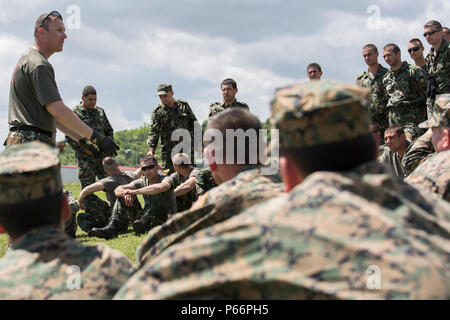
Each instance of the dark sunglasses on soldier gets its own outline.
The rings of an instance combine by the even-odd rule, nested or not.
[[[433,35],[435,33],[441,31],[439,30],[431,30],[429,31],[424,33],[423,36],[426,38],[429,34],[430,36]]]
[[[51,16],[61,18],[59,19],[63,20],[62,15],[57,11],[51,11],[42,21],[39,27],[40,28],[44,27],[43,26],[43,25],[47,19]]]
[[[152,165],[149,165],[141,167],[142,172],[143,171],[150,170],[156,167],[156,165],[154,164],[150,164]]]
[[[416,47],[409,48],[408,51],[410,53],[414,51],[415,52],[419,50],[420,48],[420,46],[414,46]]]

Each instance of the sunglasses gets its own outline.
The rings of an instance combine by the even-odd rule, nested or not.
[[[408,51],[410,53],[414,51],[414,52],[418,51],[421,47],[419,46],[414,46],[416,47],[409,48]]]
[[[57,11],[51,11],[42,21],[39,27],[40,28],[44,27],[43,26],[43,25],[47,19],[51,16],[61,18],[59,19],[63,20],[62,15]]]
[[[430,36],[437,32],[442,31],[440,30],[432,30],[427,32],[426,32],[422,35],[426,38],[428,36]]]
[[[152,165],[149,165],[141,167],[142,172],[143,171],[150,170],[156,167],[156,165],[154,164],[150,164]]]

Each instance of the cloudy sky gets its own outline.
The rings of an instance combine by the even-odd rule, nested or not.
[[[221,100],[220,81],[229,76],[237,81],[239,90],[237,99],[247,103],[263,122],[269,115],[269,102],[275,89],[290,83],[306,80],[306,66],[311,62],[318,62],[324,71],[323,79],[336,79],[352,82],[366,67],[361,55],[361,47],[368,43],[375,43],[379,48],[390,42],[396,43],[402,48],[402,59],[412,62],[406,50],[409,39],[417,37],[423,40],[423,23],[433,19],[449,26],[450,2],[443,0],[390,0],[372,1],[221,0],[134,1],[130,2],[98,0],[84,1],[49,0],[33,1],[16,0],[10,1],[0,0],[0,139],[2,143],[8,132],[7,122],[10,78],[15,65],[22,54],[32,45],[34,24],[41,13],[57,10],[63,14],[68,36],[62,53],[56,53],[49,59],[55,70],[58,87],[66,105],[73,107],[79,102],[83,86],[90,84],[97,88],[99,105],[104,107],[115,130],[131,129],[150,121],[150,116],[159,99],[156,95],[156,86],[161,83],[173,83],[175,97],[187,100],[200,122],[207,118],[209,104]],[[430,46],[424,41],[427,52]]]

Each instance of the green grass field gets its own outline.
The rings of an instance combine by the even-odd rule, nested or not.
[[[135,252],[137,247],[142,241],[145,235],[137,236],[134,233],[131,226],[129,226],[128,233],[122,234],[117,238],[110,240],[106,240],[98,238],[88,237],[86,233],[79,228],[77,230],[76,237],[77,235],[77,240],[87,245],[98,243],[103,243],[107,245],[112,248],[122,252],[135,264]],[[77,199],[81,190],[80,189],[80,183],[69,183],[64,185],[64,189],[71,191],[75,195]],[[0,257],[3,257],[7,250],[8,244],[7,235],[2,234],[4,235],[0,235]],[[95,194],[102,199],[106,201],[106,197],[104,192],[98,192]],[[137,196],[143,207],[144,202],[142,196]]]

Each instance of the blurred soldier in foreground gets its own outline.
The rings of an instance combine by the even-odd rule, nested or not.
[[[379,161],[384,165],[391,170],[393,175],[400,179],[402,179],[409,174],[408,173],[402,164],[402,160],[405,153],[410,144],[410,141],[406,139],[405,133],[401,126],[395,125],[386,129],[385,134],[386,147],[380,157]]]
[[[154,155],[158,144],[159,138],[161,138],[161,150],[162,168],[173,174],[174,170],[171,158],[172,150],[179,142],[171,140],[172,132],[177,129],[184,129],[189,131],[191,142],[191,164],[194,165],[194,125],[197,120],[190,106],[186,101],[175,99],[173,90],[171,84],[162,84],[157,87],[157,94],[162,102],[153,110],[150,129],[147,143],[149,147],[148,155]]]
[[[232,79],[229,78],[222,81],[221,85],[221,89],[223,98],[223,102],[216,102],[210,105],[209,110],[209,117],[210,117],[229,108],[240,107],[249,110],[248,104],[241,102],[237,101],[235,97],[238,91],[236,82]]]
[[[416,169],[405,181],[415,186],[423,188],[437,194],[444,199],[450,202],[450,93],[436,100],[436,104],[440,103],[439,99],[446,100],[441,103],[447,106],[440,114],[434,113],[433,118],[419,125],[423,128],[431,128],[432,132],[432,142],[437,153],[417,167]]]
[[[172,156],[172,162],[174,166],[175,172],[169,176],[171,177],[173,183],[174,195],[176,198],[177,208],[177,212],[180,212],[189,209],[192,205],[197,199],[197,194],[195,186],[195,182],[199,171],[198,169],[189,164],[190,162],[188,154],[180,153]]]
[[[170,247],[137,271],[114,297],[129,299],[310,299],[448,299],[450,295],[450,272],[448,265],[450,242],[449,218],[450,204],[427,192],[422,192],[394,178],[375,161],[375,144],[369,132],[369,117],[362,99],[368,92],[364,89],[339,83],[322,81],[304,84],[297,84],[278,90],[272,102],[272,124],[280,130],[280,169],[288,193],[257,205],[225,221],[198,232]]]
[[[0,156],[0,232],[7,232],[12,240],[12,248],[0,262],[0,299],[109,299],[134,271],[131,263],[124,255],[103,245],[85,246],[67,236],[63,231],[63,223],[70,215],[67,200],[63,194],[58,151],[40,142],[31,142],[8,148]]]
[[[362,53],[365,62],[368,66],[368,70],[359,75],[356,81],[356,84],[361,87],[369,89],[369,109],[371,121],[377,124],[381,133],[381,137],[383,137],[385,129],[389,126],[388,117],[389,110],[386,108],[388,99],[383,84],[383,79],[385,75],[389,70],[380,64],[378,62],[378,50],[376,46],[372,44],[368,44],[363,47]]]
[[[78,170],[78,176],[82,189],[95,183],[97,178],[100,180],[107,177],[102,164],[102,159],[108,156],[94,143],[90,142],[81,144],[66,135],[66,140],[74,150],[76,155]],[[97,93],[94,87],[90,86],[86,86],[83,90],[80,104],[73,109],[74,113],[86,124],[98,132],[114,141],[113,130],[103,108],[96,105],[97,99]],[[83,209],[86,212],[78,214],[77,221],[80,227],[83,231],[88,232],[95,227],[104,227],[107,223],[111,215],[112,207],[106,202],[102,200],[93,193],[89,193],[83,201]],[[112,206],[115,202],[110,202]]]
[[[214,179],[219,186],[212,189],[198,199],[189,210],[178,213],[164,224],[151,230],[149,234],[137,252],[137,259],[141,265],[147,261],[155,257],[169,246],[174,245],[193,233],[225,220],[260,202],[278,195],[283,191],[283,185],[276,175],[266,176],[261,174],[261,163],[259,157],[260,136],[258,134],[261,126],[258,118],[245,109],[235,108],[220,113],[210,119],[207,129],[215,129],[221,131],[223,147],[215,145],[219,142],[212,143],[205,137],[205,154]],[[232,130],[236,133],[240,129],[249,134],[255,133],[254,139],[243,136],[237,136],[235,145],[234,138],[226,139],[226,131]],[[235,156],[226,161],[227,152]],[[237,145],[243,145],[242,150]],[[242,163],[238,160],[242,156]]]
[[[406,136],[411,142],[423,134],[423,130],[418,128],[418,124],[422,122],[426,119],[426,98],[425,94],[426,88],[426,77],[423,71],[418,67],[401,60],[401,53],[399,47],[392,43],[387,45],[383,49],[383,57],[388,65],[391,67],[390,71],[386,74],[383,80],[383,84],[388,96],[387,108],[389,109],[389,125],[399,125],[404,129]]]
[[[450,43],[444,38],[444,34],[442,26],[438,21],[432,20],[424,25],[424,36],[429,44],[432,46],[429,53],[426,57],[426,61],[428,69],[427,100],[427,109],[428,119],[431,119],[434,111],[433,107],[435,104],[436,95],[450,93]]]
[[[167,220],[169,216],[177,211],[176,202],[173,191],[172,180],[167,176],[163,175],[158,172],[160,168],[156,160],[153,156],[147,155],[140,160],[143,177],[128,184],[119,186],[114,190],[116,197],[124,199],[124,202],[120,201],[115,203],[120,207],[116,209],[123,212],[122,204],[131,205],[131,201],[129,196],[143,195],[145,203],[141,219],[133,221],[133,228],[136,234],[141,234],[146,232],[154,227],[163,223]]]

